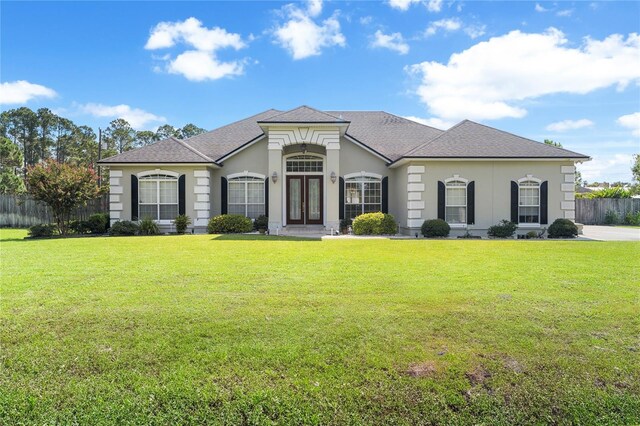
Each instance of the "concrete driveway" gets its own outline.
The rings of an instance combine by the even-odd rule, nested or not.
[[[583,235],[578,236],[585,239],[607,241],[640,241],[640,228],[606,226],[605,226],[583,225]]]

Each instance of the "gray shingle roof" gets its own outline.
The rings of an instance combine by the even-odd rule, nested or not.
[[[340,116],[351,122],[345,133],[393,161],[400,158],[406,152],[440,135],[444,131],[421,124],[383,111],[329,111],[331,115]]]
[[[443,158],[449,157],[454,158],[589,158],[588,156],[564,149],[552,146],[467,120],[464,120],[437,137],[404,154],[405,157]]]
[[[426,126],[383,111],[333,111],[323,112],[303,106],[286,112],[271,109],[211,131],[180,141],[172,138],[102,160],[101,163],[209,163],[216,162],[264,135],[259,123],[310,122],[343,123],[348,124],[346,135],[372,149],[393,162],[403,157],[416,158],[590,158],[582,154],[551,146],[466,120],[445,131]]]
[[[262,123],[345,123],[347,122],[343,119],[325,112],[320,111],[304,105],[294,109],[281,113],[260,121]]]
[[[104,159],[100,162],[105,164],[114,163],[211,163],[212,159],[202,154],[192,147],[177,139],[173,138],[169,138],[140,148],[124,152],[120,154]]]

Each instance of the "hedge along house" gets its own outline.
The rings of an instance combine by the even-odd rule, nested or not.
[[[339,228],[340,220],[368,212],[382,211],[393,214],[402,233],[414,235],[426,219],[440,218],[447,221],[455,233],[485,234],[488,227],[506,218],[518,223],[521,233],[542,228],[558,218],[575,219],[574,187],[575,163],[590,160],[588,156],[541,143],[466,120],[444,132],[382,111],[321,111],[303,106],[288,111],[269,110],[203,134],[183,140],[172,138],[102,160],[100,164],[110,170],[110,212],[112,221],[152,217],[168,232],[177,214],[186,214],[192,218],[195,232],[204,232],[210,217],[220,214],[241,214],[254,219],[261,215],[269,216],[269,230],[292,232],[311,229],[321,232]]]

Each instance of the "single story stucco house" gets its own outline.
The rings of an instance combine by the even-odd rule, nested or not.
[[[354,217],[361,213],[380,211],[394,214],[401,233],[415,235],[425,219],[442,218],[450,224],[454,234],[467,232],[484,236],[488,227],[505,218],[517,222],[521,233],[545,227],[557,218],[575,219],[574,183],[576,162],[589,161],[588,156],[538,142],[466,120],[445,131],[417,123],[383,111],[321,111],[305,106],[286,111],[268,110],[203,134],[183,140],[171,138],[102,160],[100,164],[110,171],[110,212],[112,221],[151,217],[168,231],[175,216],[185,213],[192,218],[194,232],[204,232],[210,217],[225,213],[242,214],[251,218],[268,215],[270,232],[291,232],[296,229],[337,230],[341,219]]]

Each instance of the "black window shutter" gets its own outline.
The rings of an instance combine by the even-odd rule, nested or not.
[[[548,181],[544,181],[540,187],[540,224],[548,224]]]
[[[519,189],[517,182],[511,180],[511,222],[519,223],[518,206],[519,202],[518,198],[519,193],[518,189]]]
[[[467,224],[475,224],[475,181],[470,181],[467,186]]]
[[[131,221],[138,221],[138,179],[136,175],[131,175]]]
[[[179,177],[178,182],[178,215],[186,215],[186,193],[185,176],[184,174]]]
[[[381,189],[382,193],[381,194],[382,198],[381,207],[382,213],[388,213],[388,177],[384,177],[382,180],[381,185]]]
[[[265,193],[264,200],[265,206],[264,211],[264,215],[268,217],[269,213],[269,178],[265,178]]]
[[[438,218],[444,220],[445,220],[445,186],[444,182],[440,181],[438,181],[438,192],[437,199],[438,205],[437,209],[438,213]]]
[[[227,180],[225,177],[221,177],[221,214],[227,214]]]
[[[344,180],[341,176],[339,179],[339,219],[344,219],[344,215],[345,205],[344,200],[345,182]]]

